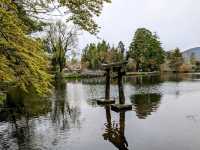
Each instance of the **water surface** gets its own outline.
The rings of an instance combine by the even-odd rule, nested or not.
[[[126,103],[133,105],[133,110],[119,113],[113,112],[109,107],[100,107],[92,99],[100,97],[104,97],[104,81],[100,79],[87,79],[76,81],[64,81],[57,84],[52,96],[45,98],[40,98],[31,93],[29,95],[23,94],[19,91],[13,91],[7,96],[7,100],[0,110],[0,149],[5,150],[95,150],[116,150],[114,149],[126,150],[199,150],[200,146],[200,75],[170,75],[146,77],[127,77],[124,81],[124,91],[126,99]],[[111,87],[111,97],[118,97],[118,88],[114,80]]]

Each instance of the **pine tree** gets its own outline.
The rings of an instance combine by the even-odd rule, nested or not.
[[[180,69],[181,65],[182,65],[184,60],[183,59],[182,55],[179,48],[175,48],[177,49],[172,50],[169,55],[168,57],[169,63],[169,67],[173,70],[171,71],[178,72]]]

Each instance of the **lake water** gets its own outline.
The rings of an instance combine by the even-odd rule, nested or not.
[[[131,111],[117,113],[112,111],[109,106],[106,107],[98,106],[93,99],[101,97],[104,97],[104,81],[101,79],[88,79],[73,81],[68,81],[57,83],[56,87],[52,95],[47,98],[39,98],[32,93],[25,95],[18,91],[14,91],[9,94],[5,103],[0,110],[0,149],[3,150],[91,150],[185,150],[200,150],[200,144],[200,75],[193,75],[185,74],[183,75],[168,75],[145,77],[127,77],[124,81],[124,91],[127,104],[133,104],[133,110]],[[118,89],[114,80],[111,87],[111,97],[118,97]]]

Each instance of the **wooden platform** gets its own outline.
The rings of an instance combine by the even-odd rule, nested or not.
[[[98,105],[104,105],[115,104],[115,99],[106,100],[104,99],[98,99],[96,100]]]
[[[116,111],[114,112],[127,111],[132,110],[132,105],[128,104],[114,104],[112,105],[111,106],[111,110]]]

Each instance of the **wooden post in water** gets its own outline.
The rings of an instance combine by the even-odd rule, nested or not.
[[[119,94],[119,98],[120,104],[124,104],[125,102],[125,98],[123,88],[123,76],[125,75],[125,71],[123,70],[125,67],[125,65],[129,62],[125,61],[124,62],[120,62],[107,64],[102,64],[102,69],[104,69],[106,73],[105,72],[106,79],[105,96],[105,100],[99,99],[101,100],[97,100],[97,103],[100,104],[113,104],[115,103],[115,99],[113,100],[110,99],[110,85],[111,75],[111,71],[116,72],[117,72],[118,76],[117,75],[118,82]]]
[[[124,72],[122,72],[122,67],[121,66],[117,68],[118,76],[118,84],[119,98],[119,103],[121,104],[125,104],[125,99],[123,87],[123,78]]]
[[[109,100],[110,98],[110,68],[107,68],[106,71],[106,86],[105,90],[106,88],[105,93],[105,100]]]
[[[119,121],[120,125],[119,128],[120,126],[120,131],[121,137],[125,137],[124,133],[125,131],[125,112],[120,112],[119,117]]]
[[[119,104],[111,105],[111,108],[112,110],[117,112],[130,110],[132,109],[132,105],[125,104],[125,98],[123,86],[123,77],[126,73],[125,74],[125,69],[127,62],[126,60],[125,62],[117,63],[113,64],[113,71],[117,72],[118,86],[119,100]]]

